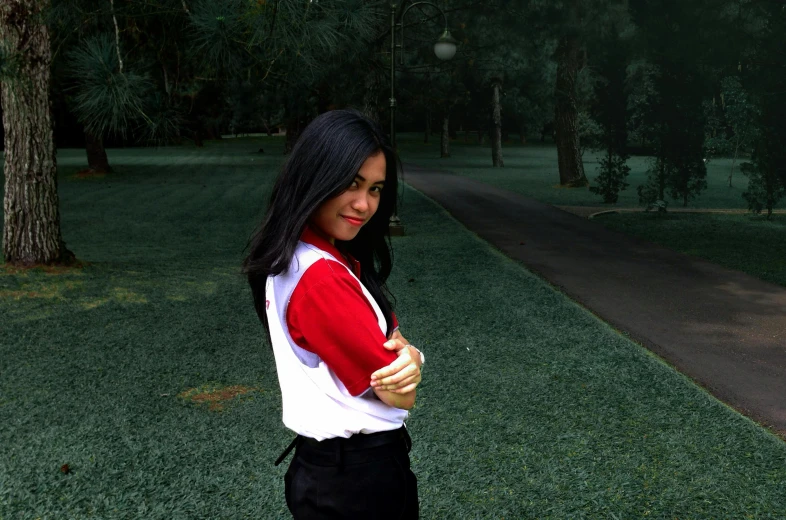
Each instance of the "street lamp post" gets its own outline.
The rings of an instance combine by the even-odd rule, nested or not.
[[[396,46],[396,16],[398,4],[391,2],[391,75],[390,86],[391,90],[390,97],[390,132],[391,144],[395,152],[397,146],[395,124],[396,105],[395,90],[395,59],[397,46],[401,49],[401,64],[403,64],[404,22],[404,17],[409,9],[417,5],[426,4],[435,7],[444,17],[444,31],[434,44],[434,51],[437,57],[442,60],[452,59],[456,52],[456,41],[450,34],[447,24],[447,18],[443,10],[432,2],[424,1],[418,1],[406,6],[401,15],[399,25],[401,29],[401,44]],[[405,234],[404,229],[397,214],[394,213],[390,218],[389,227],[390,235],[401,236]]]

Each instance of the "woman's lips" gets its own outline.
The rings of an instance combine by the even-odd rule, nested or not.
[[[359,219],[355,219],[341,215],[346,220],[351,224],[357,226],[359,226],[363,224],[363,221]]]

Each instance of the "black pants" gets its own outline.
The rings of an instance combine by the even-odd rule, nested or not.
[[[328,439],[321,442],[305,437],[298,437],[295,454],[285,475],[285,494],[287,505],[295,520],[308,519],[351,519],[406,520],[419,519],[417,480],[410,468],[409,452],[412,442],[404,426],[396,431],[367,434],[356,434],[347,439],[342,438]]]

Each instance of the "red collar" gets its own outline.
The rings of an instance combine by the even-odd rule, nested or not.
[[[360,277],[360,264],[348,252],[346,255],[350,261],[348,264],[344,257],[344,256],[335,245],[330,243],[327,239],[318,234],[307,224],[302,233],[300,240],[306,243],[313,245],[318,248],[329,253],[340,262],[348,267],[354,272],[356,276]]]

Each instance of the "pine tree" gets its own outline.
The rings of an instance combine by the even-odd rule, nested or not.
[[[6,263],[20,266],[70,264],[74,262],[74,254],[66,248],[61,234],[55,150],[53,141],[49,94],[51,53],[49,35],[45,20],[49,3],[45,0],[18,0],[0,4],[0,44],[4,73],[1,90],[3,114],[5,162],[4,167],[5,183],[4,204],[3,255]]]

